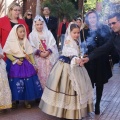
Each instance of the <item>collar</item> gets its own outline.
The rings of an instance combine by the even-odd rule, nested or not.
[[[44,17],[47,19],[49,19],[49,17]]]

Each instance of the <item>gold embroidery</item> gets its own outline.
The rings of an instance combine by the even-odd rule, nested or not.
[[[30,63],[30,57],[29,56],[25,51],[24,44],[20,44],[20,46],[22,50],[25,55],[25,57]]]
[[[40,41],[39,44],[40,42],[39,47],[40,51],[43,51],[44,53],[45,49],[42,44],[41,41],[40,39]]]
[[[12,106],[12,104],[8,105],[6,105],[0,106],[0,110],[1,109],[11,108]]]

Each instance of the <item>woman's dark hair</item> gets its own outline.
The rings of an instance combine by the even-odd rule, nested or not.
[[[89,14],[94,13],[96,15],[97,19],[97,21],[99,21],[99,17],[97,12],[95,10],[91,10],[87,12],[85,18],[85,22],[88,26],[89,24],[88,18]]]
[[[78,17],[76,20],[77,22],[77,20],[82,21],[82,18]]]
[[[48,8],[50,12],[50,7],[48,6],[43,6],[42,11],[44,11],[44,8]]]
[[[23,27],[23,28],[25,27],[21,24],[19,26],[18,24],[17,31],[18,29],[19,28]]]
[[[71,31],[75,28],[79,28],[80,30],[80,27],[76,24],[74,23],[70,25],[70,31]]]

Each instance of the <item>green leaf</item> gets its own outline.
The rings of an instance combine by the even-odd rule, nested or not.
[[[51,0],[45,0],[47,1],[43,2],[43,6],[48,6],[51,10],[51,14],[59,18],[60,19],[64,18],[62,17],[65,16],[70,20],[72,20],[75,15],[79,15],[78,14],[79,11],[75,9],[74,4],[68,0],[55,0],[51,1],[53,0],[49,1]]]

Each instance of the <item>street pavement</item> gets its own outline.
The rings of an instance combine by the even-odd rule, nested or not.
[[[104,89],[101,104],[101,114],[99,115],[95,115],[94,112],[89,114],[86,118],[82,119],[85,120],[120,120],[120,68],[118,64],[115,64],[113,68],[113,76],[105,86]],[[64,119],[55,118],[57,117],[50,116],[42,112],[38,107],[38,104],[40,103],[31,102],[32,106],[32,109],[25,109],[23,101],[22,103],[21,101],[17,109],[12,109],[8,110],[3,113],[0,113],[0,120],[62,120]],[[95,98],[94,96],[94,100],[95,102]]]

